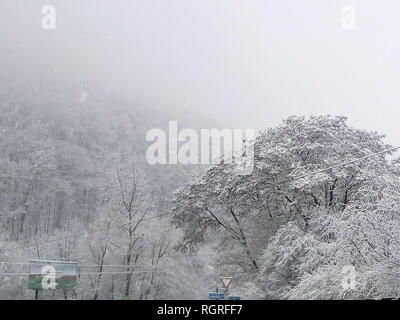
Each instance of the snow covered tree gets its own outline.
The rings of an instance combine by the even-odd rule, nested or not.
[[[391,174],[380,177],[376,177],[375,181],[359,189],[357,200],[352,201],[343,211],[319,213],[313,214],[310,220],[310,227],[307,232],[302,230],[294,223],[283,226],[274,237],[272,242],[265,250],[263,257],[263,271],[259,278],[262,284],[262,288],[267,295],[277,298],[302,299],[378,299],[398,297],[400,293],[399,278],[400,257],[399,250],[400,218],[399,220],[400,182],[398,177]],[[342,284],[346,276],[344,273],[346,266],[354,267],[354,288],[349,288]]]
[[[212,239],[222,256],[220,260],[233,261],[232,273],[247,272],[249,280],[260,273],[260,260],[266,247],[279,228],[295,221],[298,237],[303,232],[307,234],[310,224],[310,220],[316,212],[323,212],[327,214],[344,211],[351,202],[357,200],[360,188],[370,183],[378,176],[390,171],[390,166],[383,154],[362,162],[338,167],[312,175],[307,174],[345,162],[349,162],[374,153],[380,152],[390,147],[383,140],[383,136],[376,133],[355,129],[347,125],[345,117],[335,117],[329,116],[290,117],[277,127],[262,132],[256,139],[254,147],[254,171],[249,175],[234,175],[234,166],[222,163],[214,165],[202,176],[194,178],[190,183],[176,192],[173,223],[184,230],[181,248],[192,250]],[[292,268],[288,265],[287,276],[295,278]],[[287,226],[288,236],[293,231]],[[304,244],[298,244],[300,252]],[[281,284],[292,281],[287,278]],[[309,241],[314,239],[301,239]]]

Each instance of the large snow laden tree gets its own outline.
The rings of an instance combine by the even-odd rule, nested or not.
[[[195,250],[202,244],[211,242],[220,255],[218,263],[224,271],[236,276],[236,281],[242,280],[252,293],[249,297],[254,297],[258,290],[261,297],[283,297],[280,292],[292,286],[298,275],[297,262],[301,258],[307,244],[297,243],[302,240],[307,241],[314,241],[301,236],[309,233],[315,214],[322,211],[327,214],[343,212],[350,203],[358,199],[359,189],[374,182],[376,178],[389,170],[389,165],[383,155],[358,163],[303,177],[302,175],[385,150],[391,147],[383,142],[383,136],[377,133],[354,129],[347,124],[345,116],[313,116],[309,118],[293,116],[282,122],[278,127],[269,129],[259,134],[254,143],[254,171],[249,175],[236,175],[234,165],[221,163],[213,166],[202,176],[193,178],[191,182],[176,192],[172,222],[183,230],[183,237],[181,245],[182,250]],[[274,288],[257,287],[254,280],[258,277],[266,278],[275,275]],[[280,241],[288,244],[288,252],[280,252],[268,246],[273,238],[273,245]],[[290,256],[283,266],[274,260],[281,258],[279,254]],[[265,265],[265,260],[271,250],[272,257],[268,258],[269,263]],[[282,235],[282,226],[288,232]]]
[[[325,210],[315,213],[310,220],[311,229],[306,232],[293,223],[284,226],[278,231],[269,247],[264,250],[262,271],[259,277],[263,289],[277,298],[288,299],[375,299],[398,298],[400,294],[400,184],[398,176],[388,174],[381,177],[376,177],[375,181],[359,189],[357,200],[348,205],[345,210],[336,212],[329,212]],[[353,270],[353,274],[344,272],[350,266]]]

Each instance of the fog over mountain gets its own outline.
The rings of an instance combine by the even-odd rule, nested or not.
[[[381,5],[373,1],[352,1],[357,10],[357,30],[342,30],[342,1],[319,2],[307,0],[299,2],[287,1],[193,1],[171,0],[130,1],[118,0],[111,3],[106,0],[71,1],[55,0],[51,3],[57,10],[57,29],[53,32],[45,32],[40,28],[42,1],[6,0],[0,4],[0,36],[3,42],[0,58],[2,65],[16,65],[21,73],[27,73],[30,67],[39,70],[57,68],[59,76],[69,75],[84,86],[90,86],[93,82],[100,82],[114,90],[122,91],[137,103],[174,112],[175,118],[195,113],[204,116],[200,126],[207,127],[212,120],[218,120],[221,127],[254,128],[258,130],[275,125],[291,114],[318,114],[331,113],[348,115],[353,125],[386,133],[393,144],[400,144],[396,128],[397,103],[399,95],[397,74],[399,70],[397,31],[399,27],[397,16],[400,4],[396,1],[386,1]]]

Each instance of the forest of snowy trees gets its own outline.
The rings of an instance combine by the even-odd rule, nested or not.
[[[257,136],[254,145],[254,171],[248,175],[234,174],[234,164],[220,163],[207,168],[177,165],[148,165],[145,160],[145,131],[165,121],[148,117],[138,108],[126,108],[123,102],[98,92],[91,92],[84,100],[78,87],[60,91],[8,81],[7,85],[0,87],[0,142],[0,299],[33,299],[33,291],[27,289],[28,261],[33,258],[79,262],[79,275],[76,288],[72,291],[48,291],[39,293],[42,299],[206,299],[209,289],[225,274],[233,277],[232,292],[246,299],[357,299],[398,297],[400,293],[400,206],[400,186],[398,161],[384,154],[321,172],[316,171],[391,149],[379,133],[366,131],[349,126],[345,117],[333,116],[289,117],[274,128],[268,128]],[[342,287],[343,267],[351,265],[356,272],[355,287],[350,290]]]
[[[206,266],[192,255],[182,255],[176,248],[179,238],[179,231],[168,222],[171,193],[194,172],[192,168],[150,167],[144,160],[146,126],[155,126],[154,120],[145,117],[138,107],[128,111],[130,106],[98,92],[90,92],[87,101],[81,101],[82,90],[67,82],[58,90],[49,83],[31,86],[25,82],[9,81],[0,88],[1,115],[0,120],[1,135],[0,180],[0,299],[32,299],[34,292],[27,289],[27,275],[30,258],[77,261],[80,265],[78,287],[72,292],[43,292],[41,299],[73,298],[78,299],[157,299],[190,297],[201,298],[202,292],[194,289],[208,276]],[[49,88],[54,89],[49,96]],[[202,277],[195,276],[198,271]]]

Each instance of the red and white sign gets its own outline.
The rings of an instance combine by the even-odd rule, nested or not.
[[[232,280],[232,277],[222,277],[220,278],[222,282],[224,287],[226,288],[224,289],[228,289],[228,288]]]

